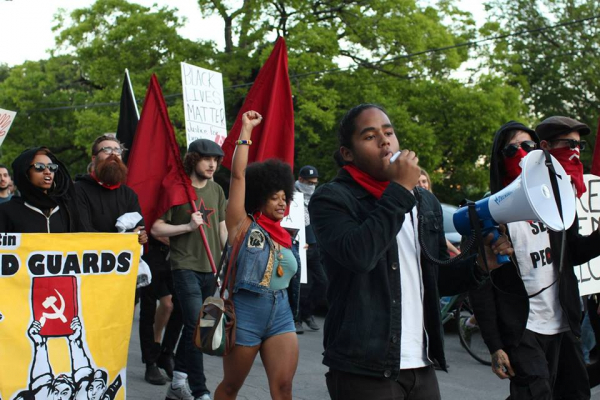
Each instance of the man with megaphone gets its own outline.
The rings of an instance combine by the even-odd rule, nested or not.
[[[460,293],[478,285],[484,272],[476,265],[475,256],[449,260],[444,232],[441,206],[433,194],[416,186],[421,172],[416,154],[408,149],[401,150],[398,139],[386,112],[379,105],[363,104],[352,108],[341,121],[338,134],[339,146],[335,159],[342,168],[333,180],[316,189],[309,205],[309,212],[329,284],[327,295],[329,308],[324,327],[324,364],[330,367],[325,379],[332,400],[388,400],[440,400],[440,394],[433,362],[446,369],[438,296]],[[490,249],[489,242],[484,256],[493,268],[496,264],[495,253],[511,255],[513,250],[504,235]],[[430,256],[446,261],[446,265],[439,267]]]
[[[510,378],[510,400],[529,399],[558,399],[565,395],[570,399],[590,399],[590,388],[579,342],[581,317],[578,284],[573,267],[600,255],[600,235],[597,231],[586,237],[578,235],[578,224],[574,208],[565,213],[565,204],[574,204],[574,191],[560,189],[558,202],[556,192],[548,189],[551,185],[539,181],[551,182],[550,174],[556,172],[556,177],[563,187],[569,173],[578,193],[583,193],[574,165],[569,165],[582,146],[579,137],[589,133],[589,128],[580,122],[564,117],[551,117],[541,123],[535,131],[513,120],[502,126],[495,134],[490,163],[490,186],[492,197],[502,197],[501,193],[512,190],[527,194],[527,201],[513,210],[515,214],[523,215],[523,208],[532,208],[531,213],[539,217],[529,221],[503,216],[507,223],[507,231],[514,248],[514,253],[509,262],[491,272],[489,280],[469,294],[479,328],[492,356],[492,370],[500,379]],[[569,371],[569,379],[561,378],[560,392],[555,384],[559,363],[561,370]],[[540,145],[554,157],[547,156],[548,162],[532,163],[532,157],[543,161],[547,155],[541,151],[531,152]],[[560,218],[557,225],[555,220],[544,223],[544,215],[554,214]],[[538,205],[543,200],[550,201],[551,207]],[[560,231],[556,226],[561,225],[569,229]],[[508,214],[512,211],[505,208],[504,213]],[[545,168],[550,164],[551,173]]]

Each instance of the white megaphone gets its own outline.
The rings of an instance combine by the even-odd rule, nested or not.
[[[576,210],[575,194],[569,177],[562,166],[554,157],[550,156],[555,171],[562,211],[562,219],[557,204],[552,187],[549,168],[545,164],[545,153],[541,150],[534,150],[521,160],[522,174],[504,189],[476,202],[475,209],[482,224],[482,233],[487,236],[490,232],[494,234],[493,243],[499,236],[497,225],[511,222],[532,220],[541,222],[554,231],[561,231],[569,229],[575,220]],[[465,236],[471,234],[471,225],[469,219],[468,207],[461,207],[453,215],[454,226],[461,235]],[[509,256],[497,256],[498,265],[509,261]]]

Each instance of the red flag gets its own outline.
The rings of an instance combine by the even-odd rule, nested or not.
[[[263,118],[262,123],[255,128],[252,133],[252,144],[249,150],[249,162],[260,161],[271,158],[277,158],[293,166],[294,148],[294,119],[292,98],[288,70],[288,64],[286,44],[282,36],[277,41],[271,54],[261,69],[249,92],[232,128],[222,147],[225,154],[222,164],[230,170],[236,140],[238,140],[242,125],[242,113],[251,110],[257,111]]]
[[[128,170],[127,184],[137,193],[148,232],[156,220],[166,212],[169,208],[196,200],[196,195],[182,165],[179,147],[176,141],[174,130],[171,124],[160,86],[154,73],[149,84],[128,162]]]
[[[591,170],[591,174],[598,176],[600,176],[600,121],[600,117],[599,120],[596,139],[594,152],[592,162]]]

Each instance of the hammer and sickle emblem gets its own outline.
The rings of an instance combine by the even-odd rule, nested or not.
[[[57,298],[54,296],[50,296],[45,299],[42,305],[45,309],[51,309],[54,313],[49,313],[43,312],[41,318],[40,323],[43,327],[47,319],[60,319],[64,323],[68,322],[64,314],[65,305],[64,298],[58,290],[54,289],[56,293],[60,299],[60,308],[56,307]]]

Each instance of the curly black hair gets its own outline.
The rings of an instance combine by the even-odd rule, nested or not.
[[[286,203],[289,205],[293,197],[295,179],[293,175],[291,167],[287,164],[277,159],[270,159],[263,162],[255,162],[248,165],[245,175],[246,184],[245,203],[245,208],[247,213],[252,214],[260,209],[274,193],[283,190],[286,197]]]

